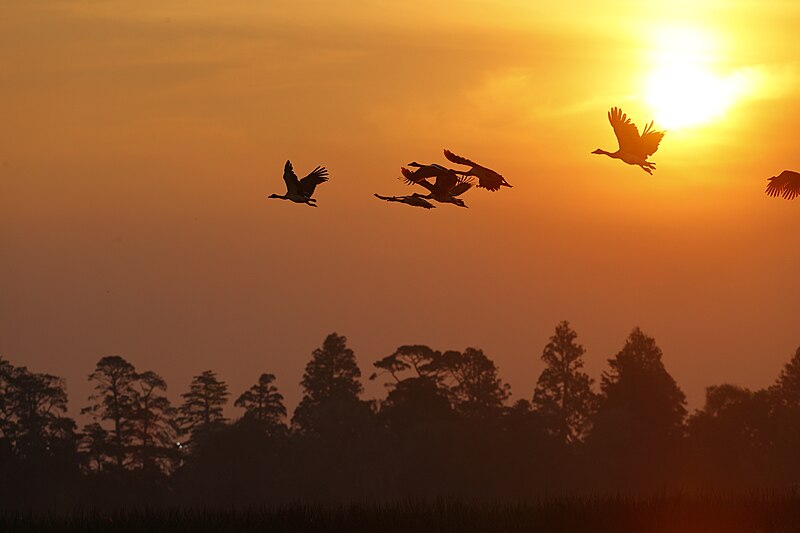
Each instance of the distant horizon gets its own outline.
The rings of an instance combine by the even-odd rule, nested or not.
[[[180,404],[180,394],[187,391],[189,383],[193,377],[206,370],[214,371],[220,380],[228,384],[231,396],[225,408],[225,415],[234,420],[240,409],[233,406],[233,401],[242,392],[256,382],[260,373],[270,373],[275,375],[275,384],[285,399],[289,420],[292,415],[302,394],[300,380],[304,366],[311,359],[312,351],[322,344],[322,337],[318,344],[309,351],[296,382],[286,384],[286,378],[266,367],[251,376],[249,382],[247,377],[239,374],[237,380],[244,380],[244,384],[238,388],[231,383],[222,372],[212,366],[199,369],[190,375],[182,376],[185,386],[181,388],[161,373],[158,368],[142,367],[136,360],[121,353],[110,353],[99,356],[97,360],[107,356],[119,356],[133,364],[138,372],[152,371],[164,377],[167,384],[167,396],[176,405]],[[401,346],[410,345],[426,345],[418,342],[406,342],[401,344],[369,361],[363,361],[356,349],[355,356],[362,374],[360,380],[365,390],[361,396],[364,401],[381,401],[386,396],[387,386],[393,382],[386,377],[370,380],[369,377],[375,369],[373,363]],[[690,414],[704,406],[706,388],[718,385],[729,384],[743,387],[754,391],[764,389],[773,383],[785,365],[800,346],[799,341],[797,346],[788,352],[784,361],[776,368],[773,379],[759,385],[721,380],[711,382],[704,386],[700,397],[693,398],[685,389],[678,378],[671,372],[669,354],[665,352],[663,361],[667,371],[675,378],[678,386],[687,396],[687,409]],[[93,387],[87,378],[94,368],[93,364],[86,371],[86,396],[81,400],[76,399],[69,381],[65,379],[68,396],[68,416],[72,416],[80,423],[89,423],[90,417],[79,412],[86,402]],[[624,346],[624,337],[618,349],[602,359],[602,368],[596,373],[597,362],[593,359],[591,351],[587,348],[583,357],[585,370],[593,380],[593,391],[599,392],[599,383],[603,373],[608,369],[608,361]],[[510,396],[506,403],[509,407],[519,400],[531,400],[539,373],[524,380],[530,382],[527,395],[521,394],[499,364],[499,377],[511,385]],[[467,348],[482,350],[490,359],[494,359],[491,354],[478,345],[460,347],[462,348],[429,346],[433,350],[444,352],[450,350],[462,351]],[[63,377],[47,369],[28,368],[33,372],[52,374],[58,377]],[[4,355],[0,356],[15,366],[25,366]],[[349,347],[353,346],[352,339],[342,332],[331,331],[347,338]],[[540,350],[536,358],[537,365],[543,369]],[[576,331],[578,335],[576,342],[586,347],[581,339],[580,332]],[[657,337],[656,343],[663,348]],[[638,327],[634,325],[628,333]],[[543,350],[549,338],[542,345]]]

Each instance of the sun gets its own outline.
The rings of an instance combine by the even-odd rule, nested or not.
[[[654,47],[651,59],[653,67],[645,81],[645,100],[653,111],[655,120],[659,126],[669,129],[679,129],[705,124],[724,116],[728,110],[747,90],[748,80],[743,74],[736,72],[722,74],[714,69],[717,56],[717,44],[711,34],[695,28],[667,28],[654,33]]]

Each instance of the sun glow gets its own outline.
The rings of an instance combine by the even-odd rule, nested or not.
[[[720,73],[713,66],[718,56],[716,43],[710,34],[691,28],[671,28],[655,33],[655,48],[652,59],[654,67],[647,77],[645,89],[646,101],[652,109],[657,125],[669,129],[677,129],[705,124],[723,116],[734,103],[748,91],[749,79],[744,72]]]

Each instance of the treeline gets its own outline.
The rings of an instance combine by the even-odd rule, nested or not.
[[[771,386],[757,392],[730,383],[707,388],[705,407],[688,416],[684,394],[663,365],[662,354],[654,339],[635,328],[602,375],[598,386],[583,370],[584,350],[568,322],[561,322],[541,354],[545,366],[529,399],[510,404],[510,387],[499,378],[497,365],[480,349],[441,352],[424,345],[406,345],[374,363],[370,379],[384,380],[388,392],[382,400],[363,400],[362,374],[344,336],[331,333],[311,356],[301,382],[303,397],[290,419],[272,373],[262,373],[251,387],[233,398],[226,384],[210,369],[193,378],[179,405],[169,402],[166,382],[153,371],[140,371],[121,356],[102,357],[88,378],[95,390],[81,411],[92,420],[80,430],[66,414],[67,396],[63,379],[33,372],[0,359],[0,507],[15,509],[85,506],[274,504],[301,501],[395,500],[400,498],[448,496],[485,499],[524,498],[570,492],[789,488],[800,480],[800,347]],[[225,418],[225,407],[231,399],[242,415],[233,421]]]

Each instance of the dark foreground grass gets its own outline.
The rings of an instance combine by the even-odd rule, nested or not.
[[[297,505],[263,509],[247,508],[222,510],[184,508],[123,510],[112,512],[82,510],[59,514],[10,512],[0,513],[0,531],[9,533],[27,531],[64,532],[289,532],[326,532],[337,531],[390,533],[395,532],[604,532],[757,533],[800,532],[800,498],[795,494],[751,494],[747,495],[685,496],[658,496],[642,498],[618,497],[561,497],[521,503],[471,503],[447,500],[407,502],[391,504]]]

